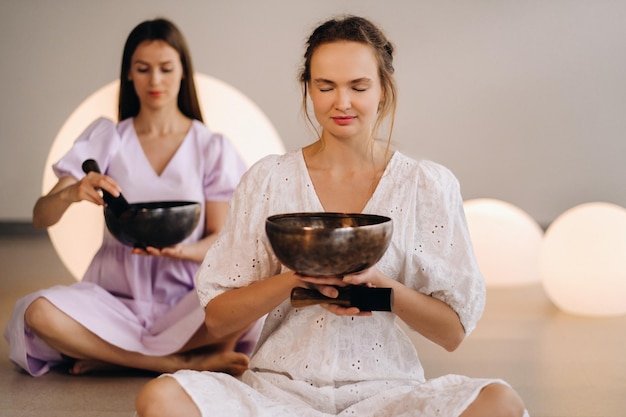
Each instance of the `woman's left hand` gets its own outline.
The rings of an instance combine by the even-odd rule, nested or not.
[[[365,285],[369,287],[385,287],[382,283],[384,276],[376,267],[371,267],[364,270],[353,274],[345,275],[343,278],[343,282],[349,285]]]
[[[369,287],[375,287],[375,283],[378,279],[377,269],[373,268],[368,269],[354,274],[346,275],[342,277],[312,277],[298,276],[301,280],[309,284],[309,287],[316,289],[322,294],[330,298],[335,298],[339,295],[337,287],[344,287],[352,285],[365,285]],[[362,312],[356,307],[344,307],[334,304],[322,304],[322,307],[337,315],[344,316],[370,316],[372,312]]]
[[[173,258],[178,259],[184,259],[183,250],[184,245],[180,244],[176,245],[159,249],[154,247],[147,246],[145,249],[141,248],[133,248],[132,254],[148,256],[160,256]]]

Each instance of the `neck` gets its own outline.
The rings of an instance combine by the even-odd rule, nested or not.
[[[135,129],[138,133],[155,134],[162,135],[189,129],[188,128],[190,121],[178,108],[173,109],[145,110],[141,110],[134,120]]]
[[[323,136],[320,140],[304,148],[303,152],[308,164],[321,169],[328,169],[346,171],[362,170],[364,169],[377,171],[384,170],[390,156],[390,154],[385,147],[372,140],[367,141],[359,140],[360,141],[329,139]]]

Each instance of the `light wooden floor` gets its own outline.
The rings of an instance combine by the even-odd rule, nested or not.
[[[626,318],[594,319],[571,316],[557,311],[545,296],[539,284],[520,288],[489,290],[486,311],[478,327],[457,351],[448,353],[416,335],[412,336],[419,350],[428,377],[451,373],[482,377],[502,377],[519,391],[533,417],[626,417]],[[4,340],[0,342],[0,417],[30,416],[65,417],[81,416],[132,417],[135,392],[149,379],[148,375],[135,373],[76,377],[57,372],[38,378],[33,378],[17,370],[7,359],[8,346]],[[43,236],[0,236],[0,325],[4,328],[15,300],[22,295],[40,288],[72,282],[72,278],[58,259],[47,237]]]

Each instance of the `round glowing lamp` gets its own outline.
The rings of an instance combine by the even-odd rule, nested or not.
[[[542,246],[540,258],[540,268],[543,285],[548,296],[558,308],[571,314],[600,317],[626,315],[626,209],[617,205],[601,202],[594,202],[573,207],[559,216],[547,229]]]
[[[533,218],[521,209],[509,203],[500,200],[484,198],[464,201],[464,209],[473,246],[478,265],[484,277],[486,285],[492,287],[500,287],[524,285],[540,282],[539,263],[539,254],[544,231]]]
[[[284,153],[285,149],[279,136],[270,121],[252,101],[233,87],[217,79],[197,72],[194,77],[202,112],[207,126],[213,131],[225,134],[231,141],[249,166],[265,155],[272,153]],[[48,229],[49,236],[56,251],[64,264],[75,278],[80,280],[101,244],[104,219],[101,208],[91,203],[81,202],[70,206],[60,221]],[[117,121],[117,106],[119,87],[119,80],[105,85],[87,98],[70,116],[65,122],[54,140],[45,163],[42,187],[42,192],[46,193],[56,184],[57,179],[51,168],[52,164],[59,160],[71,147],[77,137],[94,119],[103,116]]]

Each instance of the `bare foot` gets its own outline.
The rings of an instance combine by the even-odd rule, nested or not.
[[[69,370],[69,373],[73,375],[81,375],[86,374],[97,371],[111,371],[124,369],[124,367],[100,361],[96,360],[76,360],[72,366]]]
[[[248,369],[249,361],[248,356],[242,353],[231,351],[222,351],[224,352],[200,353],[188,353],[183,356],[184,365],[182,369],[189,369],[201,371],[206,371],[223,372],[234,376],[238,376],[242,374]]]
[[[159,363],[151,362],[153,363],[144,370],[161,373],[166,372],[175,372],[180,369],[188,369],[200,371],[206,371],[223,372],[234,376],[238,376],[242,374],[248,369],[249,359],[245,354],[232,351],[217,351],[210,349],[201,349],[184,353],[174,354],[162,357],[152,357]],[[82,375],[94,372],[103,371],[120,371],[128,368],[123,366],[92,359],[85,359],[81,360],[76,360],[69,370],[69,373],[73,375]],[[144,369],[139,367],[134,369]]]

